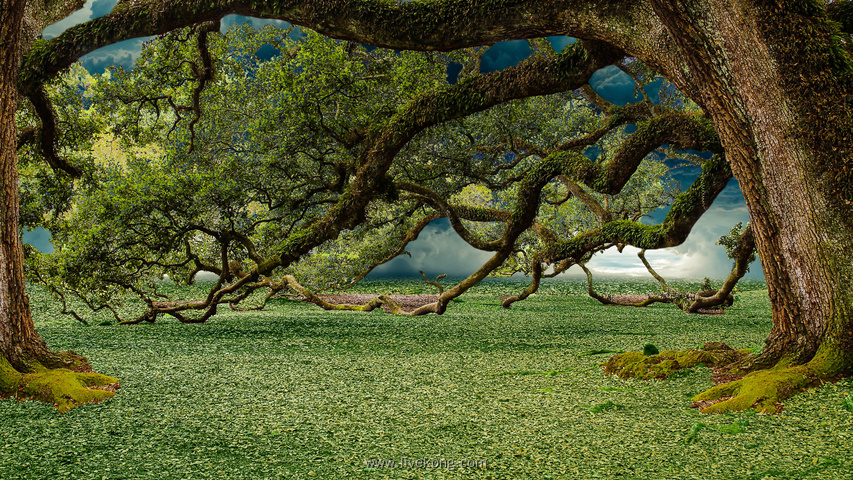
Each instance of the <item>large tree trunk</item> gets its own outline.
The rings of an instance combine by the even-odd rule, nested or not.
[[[832,45],[831,27],[817,7],[800,1],[798,13],[776,2],[711,0],[654,1],[656,12],[680,48],[694,86],[699,88],[698,102],[713,117],[735,176],[739,181],[752,219],[757,249],[767,279],[774,324],[765,347],[748,368],[788,367],[788,378],[763,379],[793,393],[822,380],[851,372],[853,365],[853,219],[853,116],[851,79],[841,74],[852,65],[839,45]],[[747,383],[715,391],[710,396],[735,393]]]
[[[15,116],[17,105],[17,86],[21,29],[25,2],[21,0],[13,0],[2,10],[2,43],[4,47],[0,53],[0,172],[2,179],[0,190],[0,200],[2,204],[2,224],[0,228],[0,347],[6,359],[18,370],[26,369],[27,357],[47,350],[44,342],[34,329],[25,288],[23,269],[23,256],[18,223],[18,208],[17,135]]]
[[[19,209],[17,159],[17,128],[15,118],[17,106],[22,23],[25,9],[25,0],[10,0],[3,3],[0,12],[0,92],[0,174],[2,178],[0,188],[1,221],[0,226],[0,397],[10,396],[40,399],[54,404],[62,411],[79,404],[102,400],[113,395],[118,383],[116,379],[92,373],[73,373],[69,368],[79,372],[91,372],[85,358],[70,352],[52,353],[35,329],[25,285],[23,266],[24,259],[18,223]],[[90,387],[107,385],[111,390],[90,389]]]

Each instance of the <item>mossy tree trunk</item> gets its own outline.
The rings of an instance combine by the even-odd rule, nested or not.
[[[2,221],[0,225],[0,397],[36,398],[54,404],[61,412],[79,404],[102,400],[113,395],[118,384],[116,379],[92,373],[85,358],[70,352],[51,352],[35,328],[26,291],[23,267],[24,260],[18,220],[19,212],[17,157],[18,134],[15,118],[18,101],[18,81],[23,22],[26,4],[25,0],[10,0],[1,4],[0,17],[0,129],[0,201]],[[107,387],[103,389],[90,388],[95,386]]]
[[[719,386],[695,398],[702,402],[734,397],[708,408],[704,411],[755,409],[777,411],[783,399],[818,383],[853,371],[853,265],[850,260],[853,242],[853,66],[835,24],[829,21],[822,6],[815,2],[732,2],[721,0],[652,1],[654,9],[681,52],[688,77],[697,91],[695,99],[714,120],[735,177],[739,180],[751,217],[757,250],[764,270],[772,306],[773,327],[761,353],[739,365],[749,372],[772,367],[772,371],[757,371],[732,384]]]
[[[809,2],[745,2],[741,5],[721,0],[699,0],[675,2],[653,1],[659,17],[677,44],[700,95],[697,99],[715,121],[734,174],[738,178],[751,215],[756,244],[768,284],[774,326],[756,366],[765,367],[779,363],[804,364],[818,355],[828,370],[846,374],[853,365],[853,266],[849,260],[853,245],[853,107],[851,100],[851,63],[818,6]]]

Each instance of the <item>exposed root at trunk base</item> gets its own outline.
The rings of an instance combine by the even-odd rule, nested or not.
[[[681,369],[693,367],[701,363],[714,369],[713,379],[716,386],[694,397],[691,406],[699,409],[704,413],[719,413],[752,409],[757,412],[774,414],[782,411],[783,401],[810,388],[838,379],[851,372],[845,355],[824,344],[810,362],[800,365],[791,365],[790,357],[781,359],[773,368],[759,370],[748,373],[742,368],[756,358],[744,350],[734,350],[721,342],[706,343],[702,350],[666,351],[656,355],[647,356],[640,352],[629,352],[614,356],[603,365],[607,374],[615,374],[622,378],[666,378]]]
[[[762,413],[779,413],[782,408],[782,401],[819,383],[818,379],[809,374],[809,369],[804,366],[787,368],[777,368],[750,373],[742,379],[716,386],[694,397],[692,406],[700,408],[703,413],[722,413],[728,411],[743,411],[749,409]]]
[[[792,366],[788,359],[784,358],[773,368],[755,371],[738,380],[716,386],[694,397],[694,406],[701,408],[702,413],[722,413],[728,411],[740,411],[752,409],[758,412],[775,414],[780,412],[783,407],[782,402],[787,399],[810,388],[819,386],[824,383],[836,381],[846,375],[850,375],[850,368],[844,360],[844,354],[834,352],[832,348],[823,345],[816,356],[806,364]]]
[[[42,401],[54,405],[59,412],[63,413],[77,406],[89,403],[98,403],[112,397],[120,386],[118,379],[92,372],[87,363],[83,366],[79,365],[74,369],[84,371],[73,371],[66,368],[49,369],[38,363],[31,364],[32,371],[27,373],[17,372],[4,357],[0,356],[0,398],[14,397],[19,400],[29,399]]]

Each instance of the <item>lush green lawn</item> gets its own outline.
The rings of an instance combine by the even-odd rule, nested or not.
[[[57,318],[46,297],[33,293],[38,329],[54,349],[72,349],[88,356],[96,371],[121,378],[122,389],[111,401],[58,414],[46,404],[0,400],[0,478],[58,479],[63,478],[483,478],[744,479],[853,478],[853,414],[842,406],[853,392],[853,381],[847,380],[794,397],[777,416],[750,414],[707,416],[689,408],[690,397],[711,386],[709,370],[702,368],[666,381],[622,381],[604,376],[599,366],[610,354],[589,354],[597,350],[637,350],[650,341],[662,350],[692,348],[706,341],[724,341],[735,347],[760,348],[770,327],[767,294],[759,289],[741,293],[734,307],[724,316],[688,316],[670,306],[635,309],[601,306],[585,296],[561,296],[559,292],[581,290],[578,284],[557,284],[508,311],[499,309],[498,286],[486,286],[452,306],[446,315],[410,318],[374,313],[324,312],[305,304],[280,299],[261,312],[226,312],[203,325],[184,325],[168,319],[150,326],[85,326]],[[370,465],[366,462],[403,459],[405,468]],[[454,469],[461,460],[480,466]]]

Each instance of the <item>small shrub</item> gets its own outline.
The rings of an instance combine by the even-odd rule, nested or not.
[[[842,403],[842,407],[849,412],[853,413],[853,394],[850,394],[844,399]]]
[[[644,345],[643,350],[643,354],[646,356],[656,355],[660,353],[658,348],[654,345],[650,343],[648,343]]]
[[[623,409],[624,406],[616,404],[611,401],[608,401],[603,403],[595,405],[589,409],[589,412],[595,414],[600,413],[605,411]]]

